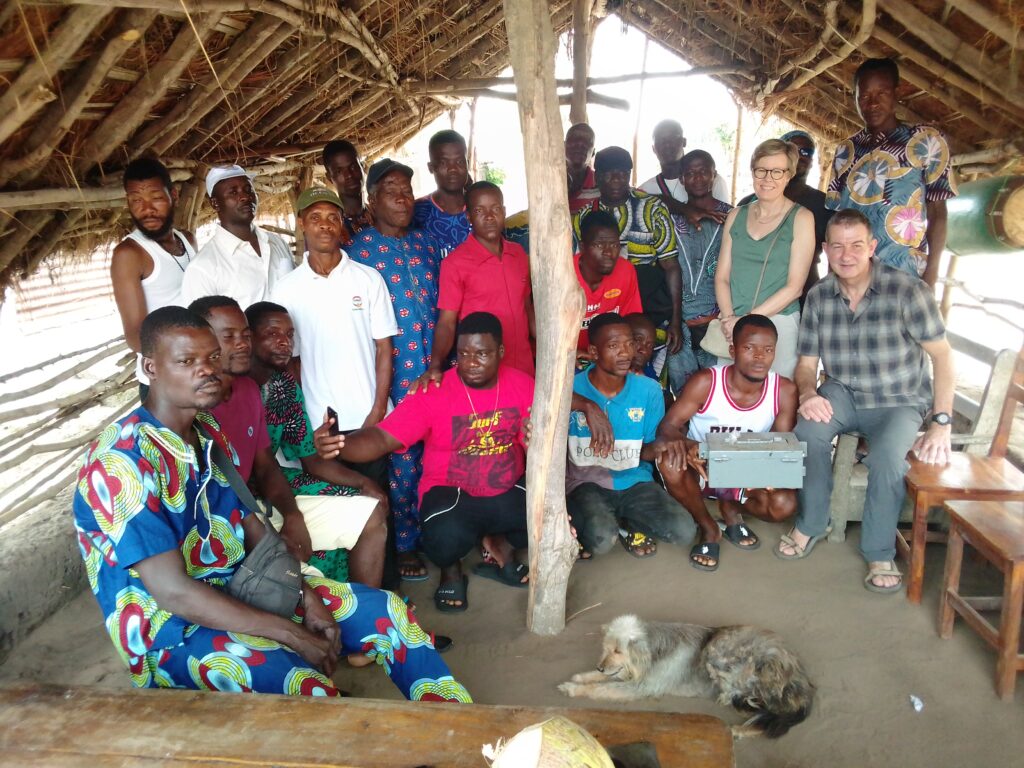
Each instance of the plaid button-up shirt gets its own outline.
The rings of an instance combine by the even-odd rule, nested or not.
[[[923,280],[902,271],[874,261],[869,288],[855,310],[851,311],[848,299],[842,295],[837,277],[831,273],[811,289],[806,300],[799,334],[798,355],[821,358],[826,376],[838,380],[852,391],[856,406],[864,408],[903,406],[917,406],[923,413],[931,406],[932,390],[927,356],[921,344],[943,338],[945,330],[932,290]]]

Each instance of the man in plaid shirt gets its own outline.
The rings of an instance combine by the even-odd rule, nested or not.
[[[824,245],[831,270],[808,294],[801,322],[795,378],[799,393],[797,437],[808,445],[807,472],[796,523],[774,552],[785,560],[802,559],[827,532],[832,485],[831,442],[839,433],[857,431],[865,435],[871,450],[864,462],[869,470],[860,546],[869,570],[863,584],[871,591],[889,593],[899,591],[903,580],[894,563],[896,526],[904,498],[908,449],[927,463],[948,463],[954,386],[952,354],[931,287],[913,275],[875,261],[876,245],[866,216],[850,208],[836,213],[828,225]],[[825,382],[818,387],[818,360],[824,368]],[[923,417],[930,412],[926,430],[918,437]],[[930,357],[934,373],[930,378],[926,359]]]

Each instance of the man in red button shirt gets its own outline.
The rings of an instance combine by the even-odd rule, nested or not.
[[[577,278],[584,292],[586,305],[578,342],[578,356],[582,358],[589,345],[588,327],[591,319],[603,313],[617,313],[623,316],[643,312],[635,268],[629,260],[621,257],[618,224],[610,212],[597,210],[588,215],[581,225],[581,240],[580,251],[574,258]]]
[[[534,375],[533,353],[530,342],[534,324],[528,256],[522,248],[504,238],[505,212],[502,193],[499,187],[487,181],[479,181],[469,187],[466,194],[467,212],[473,230],[468,238],[441,262],[438,301],[439,314],[435,330],[429,370],[408,389],[413,392],[430,382],[439,383],[455,339],[456,324],[469,314],[484,311],[495,315],[501,323],[505,352],[502,364],[516,368],[530,376]]]

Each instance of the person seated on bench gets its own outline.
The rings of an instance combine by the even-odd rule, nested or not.
[[[828,530],[832,477],[832,442],[838,434],[857,430],[866,436],[870,450],[864,462],[869,470],[859,551],[869,567],[863,583],[870,592],[891,593],[901,590],[902,576],[894,564],[896,528],[905,495],[906,454],[913,449],[922,462],[945,464],[949,461],[954,382],[953,356],[931,286],[914,275],[876,261],[877,244],[866,216],[855,209],[837,211],[828,224],[824,246],[831,271],[808,292],[800,328],[795,379],[800,394],[796,438],[807,443],[806,480],[799,494],[800,510],[794,526],[774,551],[782,560],[804,559]],[[818,387],[818,359],[822,361],[826,381]],[[917,434],[928,411],[932,412],[923,436]]]
[[[627,532],[622,544],[633,556],[646,557],[656,553],[655,539],[687,545],[697,531],[692,517],[654,480],[652,462],[682,462],[683,440],[657,436],[657,428],[665,412],[661,388],[655,380],[632,373],[635,344],[631,327],[617,312],[595,316],[589,327],[589,355],[596,364],[574,376],[574,394],[597,403],[608,417],[614,436],[613,445],[596,448],[588,415],[574,409],[570,416],[566,483],[568,511],[584,551],[582,558],[609,552],[623,527]]]
[[[462,573],[461,560],[481,539],[494,562],[478,564],[475,573],[513,587],[526,587],[529,567],[515,560],[514,549],[527,546],[524,472],[529,412],[533,398],[534,380],[520,370],[501,364],[504,353],[501,322],[492,313],[476,312],[463,317],[456,328],[457,367],[444,373],[441,381],[407,397],[375,427],[359,429],[346,435],[330,436],[330,419],[326,418],[314,435],[320,457],[329,459],[337,456],[350,461],[369,461],[423,440],[423,471],[419,487],[421,518],[421,545],[426,556],[441,569],[440,582],[433,599],[439,612],[459,612],[468,609],[466,576]]]
[[[125,418],[107,427],[87,451],[78,478],[72,510],[89,583],[105,617],[105,626],[136,687],[174,687],[208,690],[338,696],[331,678],[340,653],[372,655],[407,699],[471,702],[470,694],[453,676],[412,614],[397,595],[358,584],[306,576],[302,595],[291,618],[259,610],[228,595],[223,589],[267,531],[256,515],[244,507],[213,457],[213,445],[237,463],[236,453],[208,410],[221,400],[220,345],[206,321],[182,307],[169,306],[148,314],[141,327],[141,353],[150,388],[146,402]]]
[[[380,588],[387,535],[388,500],[386,494],[369,479],[339,462],[322,460],[317,454],[313,441],[313,432],[301,386],[287,369],[293,352],[294,327],[286,308],[271,302],[259,302],[246,309],[245,315],[252,337],[252,363],[249,375],[260,387],[271,451],[296,497],[296,502],[306,521],[315,550],[324,550],[321,555],[328,560],[348,549],[348,579]]]
[[[357,497],[352,486],[358,485],[362,477],[334,462],[323,462],[312,452],[307,471],[316,471],[323,492],[299,495],[275,457],[281,441],[279,428],[272,431],[277,440],[271,441],[269,425],[261,395],[261,384],[249,376],[253,365],[251,332],[246,317],[235,300],[225,296],[207,296],[193,302],[188,308],[208,322],[221,346],[221,365],[222,401],[211,411],[240,458],[239,475],[270,505],[282,515],[284,522],[275,514],[270,521],[287,535],[292,517],[297,515],[305,531],[302,559],[330,579],[354,581],[381,588],[386,536],[386,496],[369,493]],[[351,575],[347,559],[336,552],[340,549],[352,549]]]
[[[685,434],[686,460],[682,467],[673,468],[663,463],[660,468],[668,490],[692,515],[702,531],[702,541],[695,544],[690,553],[690,564],[699,570],[714,571],[718,568],[722,530],[706,509],[704,497],[716,498],[723,517],[725,538],[741,549],[752,550],[760,546],[759,537],[743,523],[743,512],[774,523],[790,517],[796,512],[796,491],[789,489],[708,488],[705,461],[699,458],[699,448],[710,433],[792,431],[796,421],[796,388],[793,382],[770,370],[774,358],[777,333],[774,323],[764,315],[748,314],[735,324],[731,349],[735,363],[699,370],[691,376],[659,427],[659,435],[676,439]]]

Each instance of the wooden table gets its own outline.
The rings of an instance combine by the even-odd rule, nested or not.
[[[225,694],[175,690],[108,690],[37,686],[0,688],[0,763],[7,766],[106,768],[110,766],[219,766],[344,766],[352,768],[485,768],[481,747],[554,715],[565,715],[587,729],[606,746],[645,740],[654,743],[664,768],[730,768],[734,766],[732,735],[721,719],[705,715],[597,710],[399,702],[363,699],[317,699],[279,695]]]

